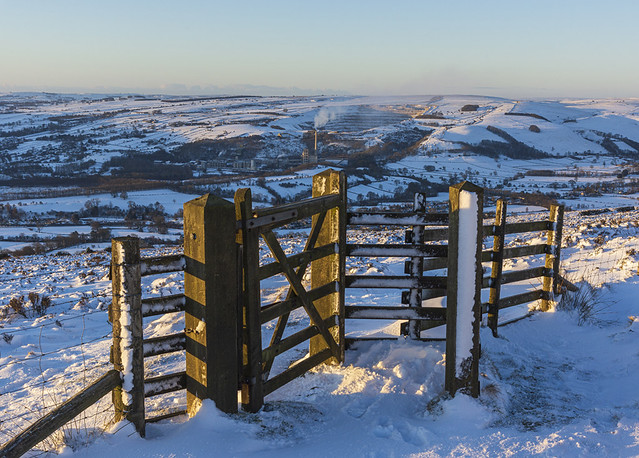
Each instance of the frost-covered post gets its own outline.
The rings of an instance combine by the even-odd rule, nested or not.
[[[134,237],[112,238],[112,293],[113,297],[110,316],[113,327],[113,338],[112,361],[116,369],[122,373],[122,386],[117,388],[113,392],[113,400],[115,408],[115,420],[119,421],[125,418],[133,424],[140,435],[144,438],[145,432],[143,335],[141,300],[141,273],[139,239]]]
[[[546,273],[543,278],[543,283],[542,288],[546,297],[542,299],[541,308],[542,311],[547,311],[553,306],[552,293],[557,293],[558,280],[563,227],[564,205],[552,205],[550,208],[549,227],[547,233],[547,245],[545,265]]]
[[[481,260],[483,232],[483,189],[469,182],[464,182],[451,187],[449,192],[450,208],[448,260],[447,307],[445,390],[452,395],[460,388],[475,398],[479,396],[479,362],[480,352],[479,333],[481,318],[481,303],[482,269]]]
[[[491,329],[494,336],[498,336],[497,327],[498,329],[499,304],[501,289],[505,232],[507,205],[506,201],[501,199],[497,201],[494,225],[491,274],[490,283],[490,289],[487,315],[488,327]]]
[[[423,277],[423,256],[411,257],[410,264],[410,275],[415,278]],[[422,307],[423,288],[419,287],[410,289],[409,294],[409,303],[410,307]],[[413,245],[418,247],[424,243],[424,228],[420,224],[412,227],[410,240]],[[415,193],[414,197],[413,212],[420,214],[424,214],[426,207],[426,195],[422,193]],[[417,320],[408,320],[408,336],[412,339],[419,339],[421,334],[421,321]]]
[[[315,306],[321,317],[325,319],[333,315],[338,315],[338,324],[329,329],[339,347],[340,353],[339,358],[332,358],[328,361],[335,364],[339,364],[344,360],[345,344],[344,330],[345,314],[344,304],[345,296],[345,254],[346,232],[346,181],[344,173],[330,169],[313,176],[312,197],[320,197],[338,193],[342,197],[339,207],[328,210],[315,245],[320,246],[333,243],[338,245],[338,253],[333,254],[311,262],[311,288],[317,288],[332,282],[338,282],[339,290],[314,302]],[[310,338],[310,357],[329,347],[321,335]],[[313,227],[317,223],[318,217],[316,214],[313,218]]]
[[[238,271],[235,208],[234,204],[218,197],[208,194],[184,203],[184,252],[186,260],[185,279],[186,384],[187,392],[187,409],[189,416],[195,415],[204,399],[213,399],[220,410],[229,413],[237,412],[237,396],[239,380],[238,293]]]

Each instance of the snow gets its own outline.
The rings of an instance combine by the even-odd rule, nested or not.
[[[578,284],[584,276],[595,288],[597,312],[581,323],[580,311],[558,308],[550,313],[534,312],[530,317],[499,328],[499,339],[486,328],[481,328],[481,398],[475,399],[459,394],[452,399],[443,396],[445,343],[398,340],[359,343],[348,352],[343,366],[321,366],[269,395],[264,408],[256,414],[224,415],[208,400],[192,420],[182,417],[147,425],[147,439],[140,439],[125,421],[96,438],[89,436],[113,414],[108,395],[87,423],[77,422],[68,446],[58,445],[58,450],[81,457],[134,456],[342,456],[506,456],[539,454],[553,456],[636,456],[639,452],[639,395],[636,389],[639,322],[637,304],[639,245],[638,211],[585,216],[567,212],[561,261],[567,277]],[[57,400],[65,399],[109,369],[110,324],[106,320],[106,305],[111,294],[107,277],[109,256],[102,252],[65,256],[35,256],[0,260],[0,305],[13,296],[36,290],[52,296],[53,306],[43,318],[29,319],[18,316],[0,322],[0,357],[1,442],[36,419]],[[143,297],[182,293],[182,274],[174,273],[143,277]],[[375,258],[350,261],[349,270],[370,275],[398,275],[404,269],[401,260]],[[183,331],[183,312],[145,319],[145,338],[156,337]],[[347,300],[354,305],[397,305],[398,293],[348,289]],[[150,358],[144,363],[148,377],[185,370],[183,353]],[[398,335],[398,324],[381,320],[354,320],[347,324],[347,333]],[[183,391],[146,399],[148,416],[185,407]],[[350,238],[375,237],[377,243],[402,243],[403,230],[351,232]],[[283,279],[264,284],[263,301],[270,301],[285,292]],[[527,314],[535,303],[500,311],[502,323]],[[284,250],[300,250],[300,230],[281,234]],[[308,317],[298,309],[290,317],[291,334],[308,326]],[[509,237],[506,244],[540,244],[539,233]],[[530,281],[508,286],[507,296],[539,286]],[[524,269],[535,265],[534,258],[515,259],[508,269]],[[177,249],[144,251],[143,257],[180,253]],[[292,360],[304,356],[308,349],[303,345],[293,350]],[[276,360],[274,374],[286,368],[288,359]],[[273,322],[263,327],[265,345],[269,341]],[[523,221],[540,216],[522,214],[511,218]]]
[[[476,280],[475,272],[477,247],[478,203],[478,193],[462,190],[459,194],[459,218],[458,247],[457,286],[456,345],[455,363],[456,367],[455,374],[463,375],[462,369],[464,361],[472,357],[473,341],[473,329],[475,300]]]

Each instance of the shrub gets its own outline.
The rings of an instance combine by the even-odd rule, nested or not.
[[[565,291],[557,305],[557,309],[567,311],[575,314],[578,320],[578,325],[583,325],[589,323],[593,324],[605,322],[606,321],[601,319],[601,314],[611,305],[609,302],[602,300],[602,289],[596,288],[588,282],[583,280],[576,284],[578,291]]]
[[[49,296],[43,295],[36,292],[31,292],[27,294],[28,299],[28,303],[23,295],[11,298],[9,302],[8,309],[13,311],[16,314],[21,315],[26,318],[32,318],[41,317],[46,314],[48,309],[53,304]],[[6,307],[2,315],[3,318],[7,318],[9,314],[8,315]]]

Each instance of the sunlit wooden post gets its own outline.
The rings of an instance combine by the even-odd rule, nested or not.
[[[238,332],[238,291],[235,204],[208,194],[184,204],[184,252],[186,260],[185,279],[185,317],[187,408],[189,416],[194,416],[204,399],[213,399],[220,410],[228,413],[237,412],[237,396],[239,379]]]
[[[557,292],[561,248],[563,227],[564,205],[552,205],[550,209],[549,227],[547,233],[547,244],[545,264],[546,272],[543,278],[543,283],[542,287],[545,296],[542,300],[541,305],[541,311],[547,311],[553,306],[553,293],[559,293]]]
[[[341,206],[328,210],[317,240],[317,246],[334,243],[338,245],[338,253],[311,262],[311,288],[316,288],[332,282],[339,282],[339,287],[337,292],[326,296],[314,302],[317,310],[323,320],[333,315],[338,315],[338,324],[329,329],[339,347],[340,353],[338,358],[332,358],[328,361],[334,364],[339,364],[344,360],[345,344],[344,330],[345,314],[344,306],[345,294],[345,254],[346,232],[346,181],[344,173],[329,169],[313,177],[312,197],[319,197],[338,193],[341,197]],[[310,339],[310,357],[328,348],[323,336],[315,336]],[[313,218],[313,226],[317,222],[318,218],[316,214]]]
[[[469,182],[465,182],[450,187],[449,195],[450,199],[447,296],[446,353],[445,389],[453,397],[459,388],[474,397],[479,397],[479,365],[480,349],[479,334],[481,318],[481,303],[482,269],[481,260],[483,232],[483,189]]]
[[[112,238],[112,292],[113,298],[110,310],[110,319],[113,325],[113,336],[112,359],[115,369],[122,373],[122,385],[113,390],[113,400],[115,408],[115,421],[127,419],[134,425],[138,433],[144,438],[145,432],[144,380],[143,331],[141,301],[141,272],[139,239],[134,237]]]
[[[503,264],[503,256],[505,232],[507,205],[506,201],[499,199],[497,203],[494,226],[492,257],[492,263],[490,283],[490,289],[487,316],[488,327],[491,329],[494,336],[498,337],[498,330],[499,303],[501,292],[501,288]]]

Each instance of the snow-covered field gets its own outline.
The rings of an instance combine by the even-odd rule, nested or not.
[[[451,400],[443,396],[445,350],[443,342],[419,343],[403,340],[359,344],[347,351],[345,365],[320,367],[267,396],[265,408],[255,414],[224,415],[209,401],[191,421],[183,417],[147,425],[147,439],[138,438],[129,424],[121,423],[100,432],[112,413],[108,395],[82,419],[78,419],[42,446],[47,450],[84,456],[350,456],[503,456],[539,454],[551,456],[639,456],[639,395],[635,387],[639,376],[639,309],[637,305],[639,245],[638,211],[587,216],[568,213],[564,228],[563,269],[568,279],[583,286],[585,298],[576,310],[561,304],[550,313],[534,312],[531,317],[501,327],[499,339],[482,327],[481,396],[476,400],[460,394]],[[53,301],[44,316],[24,318],[5,307],[0,324],[0,437],[1,443],[109,369],[110,326],[105,315],[111,292],[107,273],[110,254],[101,251],[74,255],[42,255],[0,260],[0,305],[7,306],[10,299],[24,294],[29,316],[29,292],[47,296]],[[143,296],[179,293],[184,285],[181,273],[143,278]],[[366,261],[351,259],[348,270],[364,274],[393,275],[403,271],[403,262],[380,258]],[[348,290],[348,304],[397,305],[399,291]],[[145,320],[145,338],[179,331],[184,325],[181,313]],[[152,376],[184,369],[184,356],[176,354],[147,359],[145,371]],[[148,415],[178,410],[186,405],[185,395],[180,392],[147,400]],[[346,326],[347,334],[364,333],[398,334],[397,323],[363,322]],[[381,241],[400,242],[404,234],[397,230],[372,233],[351,233],[352,238],[374,237]],[[284,292],[284,282],[277,278],[264,284],[263,301],[270,301]],[[300,232],[296,230],[281,233],[286,252],[300,250]],[[502,322],[525,315],[536,303],[506,310]],[[290,333],[309,326],[305,313],[293,312]],[[541,243],[540,234],[510,236],[507,243]],[[523,269],[536,265],[532,259],[519,259],[508,264],[508,269]],[[530,281],[511,286],[508,295],[539,285]],[[144,250],[143,256],[179,252],[179,248]],[[304,344],[291,351],[290,361],[304,355],[307,349]],[[515,216],[517,220],[538,218],[539,214]],[[274,369],[287,367],[285,355]],[[272,323],[264,325],[264,336],[267,340]]]

